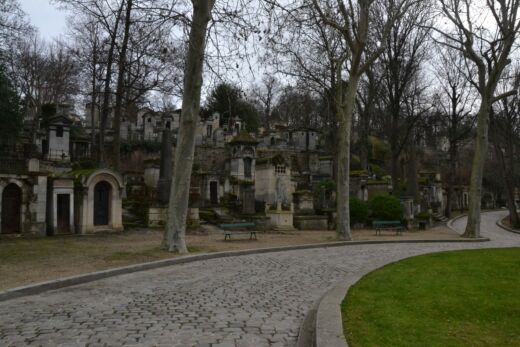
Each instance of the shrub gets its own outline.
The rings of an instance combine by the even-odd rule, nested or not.
[[[368,214],[368,208],[367,204],[363,201],[355,197],[351,197],[350,200],[349,204],[350,208],[350,222],[351,226],[355,225],[356,224],[365,224],[367,220]]]
[[[391,195],[379,195],[370,200],[369,205],[370,217],[375,220],[401,220],[402,218],[403,210],[400,201],[395,197]]]
[[[360,170],[362,169],[360,157],[356,155],[351,155],[350,166],[350,170]]]
[[[372,173],[375,174],[377,179],[382,179],[382,177],[386,175],[386,171],[378,165],[375,164],[371,164],[370,168]]]

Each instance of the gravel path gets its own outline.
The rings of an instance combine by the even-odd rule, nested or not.
[[[494,223],[505,215],[505,211],[484,213],[482,222],[483,236],[491,238],[492,242],[472,243],[389,244],[351,246],[303,250],[233,257],[191,263],[125,275],[0,303],[0,346],[7,346],[190,346],[293,346],[296,341],[299,327],[312,304],[335,283],[352,275],[364,274],[385,264],[418,254],[456,249],[520,246],[520,236],[500,229]],[[465,221],[464,217],[454,224],[457,229],[462,231]]]

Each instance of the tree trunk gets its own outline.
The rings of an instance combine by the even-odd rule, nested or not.
[[[94,151],[96,142],[95,123],[95,114],[97,107],[98,90],[97,85],[97,78],[98,50],[97,37],[95,37],[94,40],[92,52],[92,75],[91,84],[92,90],[90,110],[91,118],[91,134],[90,159],[94,161]]]
[[[499,169],[506,193],[507,205],[509,212],[509,219],[511,226],[518,227],[519,223],[519,217],[517,211],[515,202],[514,167],[513,149],[512,138],[513,134],[511,133],[514,129],[511,124],[507,124],[500,126],[498,121],[493,121],[492,129],[494,148],[495,146],[495,152],[500,164],[500,169]],[[506,155],[504,153],[499,139],[505,139],[506,143],[505,151]],[[501,132],[498,132],[500,127]],[[507,155],[507,162],[505,157]]]
[[[352,238],[350,227],[349,198],[349,185],[350,177],[349,173],[350,161],[350,149],[351,127],[357,88],[358,80],[358,76],[350,76],[348,84],[344,93],[338,100],[342,103],[337,106],[338,137],[337,148],[337,191],[336,195],[337,205],[337,223],[336,227],[337,237],[340,240],[351,240]]]
[[[397,133],[398,134],[399,109],[394,110],[395,106],[391,110],[391,136],[389,140],[390,144],[391,165],[391,169],[392,189],[393,195],[397,196],[400,189],[399,185],[400,177],[399,158],[400,152]]]
[[[445,215],[448,219],[451,217],[453,206],[452,200],[454,196],[454,189],[456,170],[457,150],[456,145],[453,140],[450,142],[449,157],[449,174],[447,180],[448,185],[447,194],[447,198],[445,210]]]
[[[409,152],[409,158],[407,168],[407,195],[412,196],[414,200],[417,204],[419,198],[418,193],[417,170],[417,164],[416,145],[412,134],[412,138],[410,139]]]
[[[508,129],[509,134],[506,152],[508,158],[505,172],[507,172],[505,182],[507,186],[508,200],[508,208],[510,213],[509,217],[511,226],[516,228],[520,227],[520,218],[517,211],[515,200],[515,170],[513,142],[513,133],[512,135],[513,127]]]
[[[399,154],[394,154],[392,150],[391,151],[391,164],[392,194],[396,196],[398,196],[399,190],[400,189],[399,185],[400,177],[399,158]]]
[[[491,98],[486,95],[483,95],[479,111],[477,115],[477,134],[476,138],[474,158],[473,158],[471,174],[469,195],[468,220],[466,228],[463,237],[474,238],[480,237],[480,233],[482,185],[484,166],[487,154],[488,146],[488,139],[489,119],[491,107]]]
[[[124,5],[124,1],[122,1],[115,20],[114,30],[111,34],[111,40],[107,58],[106,69],[106,75],[104,87],[103,100],[100,118],[99,137],[98,160],[100,166],[105,166],[105,158],[104,154],[105,146],[105,130],[109,112],[109,107],[111,90],[110,86],[112,77],[112,67],[114,59],[114,53],[116,45],[117,35],[121,15]]]
[[[510,169],[506,163],[502,149],[495,138],[495,147],[496,153],[500,163],[500,170],[506,193],[507,201],[507,205],[509,212],[509,219],[512,227],[517,227],[519,222],[518,215],[516,208],[514,196],[514,186],[512,173]]]
[[[207,28],[215,0],[193,0],[193,18],[189,36],[189,46],[186,59],[183,100],[181,115],[181,122],[175,152],[174,173],[173,173],[168,212],[168,220],[163,241],[163,247],[171,252],[187,253],[188,251],[185,240],[186,222],[188,207],[192,167],[194,159],[196,130],[198,125],[202,82],[202,76]]]
[[[124,89],[124,77],[126,70],[126,55],[128,46],[130,26],[131,24],[131,15],[133,3],[133,0],[127,0],[127,4],[125,22],[123,41],[120,54],[119,61],[118,81],[117,82],[116,97],[113,126],[114,130],[113,145],[113,161],[114,169],[118,172],[120,165],[120,129],[122,110],[122,105]]]

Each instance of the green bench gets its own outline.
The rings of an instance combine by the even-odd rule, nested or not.
[[[225,236],[225,240],[231,240],[231,235],[244,234],[249,234],[251,239],[257,239],[256,230],[250,230],[257,226],[253,223],[229,223],[227,224],[220,224],[219,226],[223,231]]]
[[[404,229],[404,227],[400,221],[373,221],[372,224],[376,231],[376,235],[381,235],[382,231],[395,231],[397,235],[401,235]]]

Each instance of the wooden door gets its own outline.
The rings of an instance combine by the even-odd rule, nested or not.
[[[213,181],[211,182],[210,183],[210,201],[212,205],[217,205],[218,203],[218,182]]]
[[[109,225],[109,208],[111,187],[109,183],[105,181],[97,183],[94,189],[94,225]]]
[[[2,195],[1,228],[3,234],[17,233],[21,233],[21,214],[22,196],[22,192],[20,188],[15,184],[11,183],[4,188]]]
[[[70,194],[57,194],[57,233],[70,233]]]

